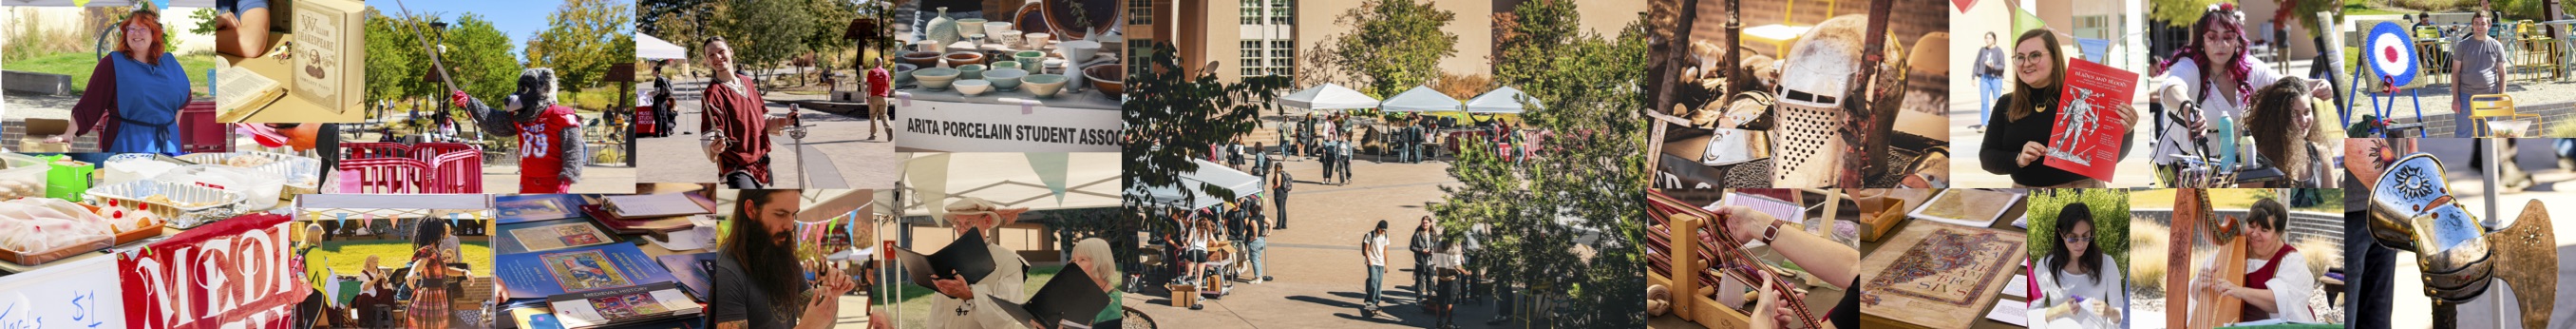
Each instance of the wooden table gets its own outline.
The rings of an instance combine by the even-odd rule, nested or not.
[[[2018,232],[2026,232],[2026,230],[2012,226],[2012,219],[2023,216],[2027,210],[2028,203],[2026,198],[2021,202],[2017,202],[2002,214],[2001,219],[1986,227],[1994,229]],[[1996,321],[1989,319],[1975,321],[1971,329],[1991,329],[2024,328],[2024,327]],[[1914,219],[1908,219],[1898,223],[1890,232],[1901,232],[1911,226],[1920,225],[1949,225],[1940,223]],[[1876,252],[1885,242],[1863,242],[1860,247],[1864,256]],[[2028,298],[2003,295],[1999,299],[2017,302],[2026,302]],[[1978,308],[1980,316],[1986,312],[1992,311],[1993,305],[1986,305]],[[2026,272],[2026,269],[2016,271],[2016,273]]]

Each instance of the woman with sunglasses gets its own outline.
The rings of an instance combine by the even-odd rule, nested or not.
[[[2125,280],[2116,259],[2107,255],[2093,243],[2099,238],[2117,238],[2097,236],[2093,217],[2086,203],[2077,202],[2064,205],[2054,219],[2058,243],[2051,245],[2050,253],[2039,261],[2045,268],[2034,269],[2042,294],[2033,297],[2045,305],[2045,319],[2053,323],[2063,319],[2087,327],[2116,327],[2122,323],[2122,314],[2127,305],[2124,290]]]
[[[2016,40],[2012,56],[2012,66],[2017,83],[2013,84],[2013,92],[1998,98],[1995,104],[2000,107],[1987,126],[1979,153],[1981,167],[1991,173],[2011,176],[2015,188],[2103,188],[2106,182],[2042,164],[2050,149],[2048,144],[2051,134],[2057,130],[2055,122],[2059,113],[2066,59],[2053,31],[2041,27],[2022,33]],[[2118,104],[2114,119],[2124,126],[2133,126],[2137,116],[2134,108],[2126,104]],[[2130,149],[2128,143],[2120,143],[2120,153],[2124,158]],[[2125,134],[2120,139],[2126,141],[2129,135]]]

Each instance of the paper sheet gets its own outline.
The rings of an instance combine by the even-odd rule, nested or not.
[[[2004,295],[2017,297],[2028,298],[2028,283],[2029,277],[2026,275],[2017,275],[2007,284],[2003,290]]]
[[[2008,300],[1998,300],[1996,305],[1987,313],[1986,318],[2019,326],[2027,327],[2027,323],[2028,315],[2024,306],[2025,302]]]

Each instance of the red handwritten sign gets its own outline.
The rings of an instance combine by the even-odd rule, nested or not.
[[[117,268],[126,305],[125,320],[132,328],[275,328],[292,328],[295,306],[312,290],[299,278],[301,263],[290,248],[291,217],[271,214],[251,214],[202,226],[134,251],[119,253]]]

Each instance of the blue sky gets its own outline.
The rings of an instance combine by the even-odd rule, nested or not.
[[[519,57],[527,39],[548,26],[548,16],[564,3],[556,0],[404,0],[401,4],[406,6],[412,14],[438,13],[441,21],[454,22],[465,13],[474,13],[493,23],[496,28],[507,34],[512,41],[512,53],[514,57]],[[404,7],[391,0],[366,0],[367,4],[381,11],[388,16],[402,16]]]

